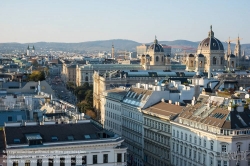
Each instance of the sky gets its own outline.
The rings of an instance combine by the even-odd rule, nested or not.
[[[222,41],[226,41],[229,37],[234,40],[238,35],[242,38],[241,43],[250,43],[250,0],[244,0],[239,1],[231,0],[137,0],[0,0],[0,43],[11,42],[27,43],[44,41],[47,42],[63,42],[70,43],[101,40],[120,39],[126,39],[144,43],[152,42],[156,36],[159,41],[171,41],[180,39],[194,41],[200,41],[206,38],[212,24],[215,37]]]

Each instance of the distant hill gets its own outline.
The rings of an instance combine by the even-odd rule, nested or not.
[[[23,44],[19,43],[0,43],[0,53],[10,53],[16,50],[18,50],[18,52],[22,52],[25,53],[28,45],[32,48],[33,44],[34,45],[36,50],[39,51],[57,51],[74,52],[81,53],[105,51],[111,52],[112,43],[113,45],[114,43],[115,51],[123,50],[122,51],[126,50],[127,51],[136,51],[136,46],[143,44],[138,42],[130,40],[118,39],[114,39],[112,40],[92,41],[76,43],[68,43],[48,42],[26,43]],[[188,47],[192,48],[191,52],[196,50],[199,43],[198,41],[194,42],[186,40],[176,40],[174,41],[159,41],[160,44],[164,44],[168,45],[173,46],[173,52],[177,52],[182,50],[180,49],[174,49],[177,48]],[[242,44],[242,50],[246,49],[246,53],[250,53],[250,44]],[[231,44],[231,49],[234,50],[235,44]],[[227,44],[223,43],[225,51],[227,48]],[[147,43],[150,44],[152,43]]]

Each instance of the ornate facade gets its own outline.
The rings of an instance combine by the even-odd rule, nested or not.
[[[171,59],[170,55],[165,55],[164,49],[163,48],[161,44],[159,44],[157,39],[155,37],[154,43],[150,46],[148,48],[146,53],[142,55],[141,54],[140,63],[144,68],[145,70],[148,69],[156,69],[171,70]]]
[[[230,41],[229,39],[228,45],[228,49],[225,53],[223,45],[220,40],[214,37],[214,32],[212,31],[212,27],[211,25],[209,33],[208,31],[208,37],[201,41],[198,46],[196,54],[189,54],[184,61],[186,65],[186,70],[193,71],[207,72],[210,70],[223,70],[227,69],[229,70],[233,70],[242,65],[241,62],[243,61],[244,57],[241,56],[241,48],[239,40],[240,40],[239,37],[238,37],[234,52],[234,55],[232,52],[230,48]]]

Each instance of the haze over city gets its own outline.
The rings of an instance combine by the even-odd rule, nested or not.
[[[48,0],[38,1],[28,0],[24,1],[14,0],[2,0],[0,7],[0,24],[1,28],[0,43],[11,42],[18,42],[22,43],[43,41],[48,42],[80,42],[100,40],[119,39],[128,39],[143,43],[152,42],[156,34],[158,41],[168,41],[182,39],[193,41],[199,41],[206,37],[209,30],[210,25],[213,25],[213,29],[216,38],[223,40],[227,40],[229,36],[235,39],[238,35],[243,38],[240,43],[250,43],[249,22],[250,10],[249,12],[250,1],[246,0],[238,1],[218,1],[214,0],[206,1],[186,1],[182,0],[174,1],[167,1],[163,0],[153,1],[146,0],[142,1],[128,0],[124,1],[102,0],[89,1],[83,0],[77,0],[73,1],[65,0]]]

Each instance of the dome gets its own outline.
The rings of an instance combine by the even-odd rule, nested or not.
[[[148,51],[159,52],[164,52],[164,51],[163,47],[159,44],[158,45],[158,41],[159,40],[155,39],[153,44],[150,46],[149,45]]]
[[[198,54],[198,57],[204,57],[204,55],[202,54]]]
[[[167,57],[171,57],[168,53]]]
[[[143,57],[145,57],[144,53],[142,56]]]
[[[203,41],[199,43],[198,48],[198,50],[220,50],[224,51],[224,48],[222,43],[221,42],[221,41],[214,37],[214,32],[212,31],[212,27],[211,25],[210,30],[208,34],[208,37],[203,40]]]
[[[188,57],[194,57],[194,55],[193,54],[189,54]]]

